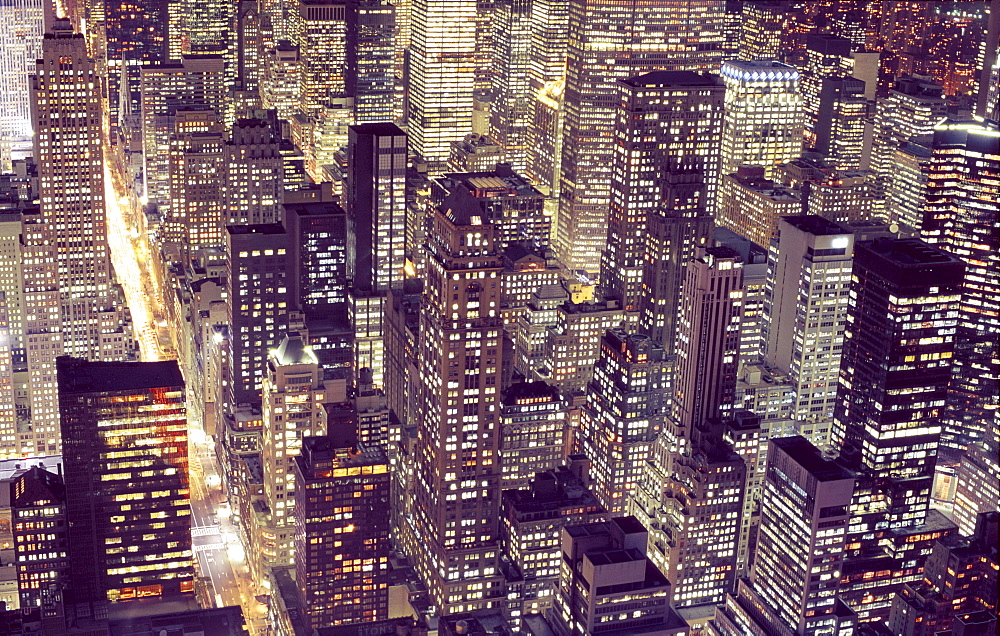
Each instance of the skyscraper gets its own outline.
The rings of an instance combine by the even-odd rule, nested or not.
[[[841,358],[848,307],[855,236],[848,230],[821,217],[810,215],[783,217],[778,224],[778,236],[769,249],[768,275],[764,315],[764,359],[769,366],[787,374],[795,387],[794,417],[800,432],[818,446],[824,446],[829,440],[831,419],[837,399]]]
[[[781,217],[800,214],[803,207],[800,194],[776,181],[765,177],[766,169],[760,165],[744,165],[737,168],[735,172],[722,177],[720,186],[719,201],[715,218],[718,224],[765,248],[777,234]]]
[[[41,0],[16,0],[0,6],[0,52],[0,114],[0,159],[0,167],[7,171],[11,141],[28,137],[35,128],[31,115],[31,103],[29,75],[35,70],[35,62],[41,55],[45,3]]]
[[[145,192],[149,202],[164,208],[169,208],[169,139],[174,130],[174,118],[178,109],[184,107],[198,107],[212,109],[221,123],[225,109],[225,61],[221,55],[204,55],[200,56],[183,56],[181,60],[165,64],[144,66],[141,70],[141,107]]]
[[[347,23],[348,42],[347,59],[347,92],[354,99],[354,121],[358,124],[393,121],[396,105],[395,77],[394,73],[395,57],[393,37],[395,28],[396,8],[385,0],[364,0],[348,4]]]
[[[194,588],[194,567],[191,543],[188,480],[187,428],[184,383],[175,361],[142,363],[89,362],[78,358],[62,357],[58,360],[59,398],[66,474],[74,477],[66,482],[70,569],[73,601],[95,603],[190,593]]]
[[[581,452],[591,458],[595,494],[607,510],[613,514],[625,512],[629,496],[641,477],[642,467],[649,456],[652,444],[662,427],[666,403],[664,397],[667,378],[662,346],[645,335],[627,333],[623,330],[615,329],[606,332],[601,341],[601,350],[588,391],[582,415],[578,442]]]
[[[527,488],[537,473],[548,471],[560,464],[565,453],[568,434],[567,400],[561,396],[556,388],[543,382],[514,383],[503,392],[500,416],[501,435],[500,462],[503,473],[502,485],[504,489],[513,488]]]
[[[105,0],[87,4],[88,11],[98,11],[100,15],[91,14],[87,18],[88,26],[97,26],[93,33],[104,35],[103,40],[95,43],[92,55],[98,57],[101,70],[106,70],[106,85],[108,104],[106,115],[112,131],[116,130],[124,112],[140,112],[141,67],[166,63],[168,59],[168,49],[169,13],[172,3],[167,0],[142,0],[136,3],[129,0]],[[111,138],[115,141],[116,135],[112,133]]]
[[[945,116],[947,109],[943,88],[924,77],[903,77],[898,79],[886,96],[876,100],[871,168],[879,178],[890,179],[894,168],[891,154],[901,143],[910,142],[913,138],[932,133],[934,127]]]
[[[569,4],[569,27],[564,110],[556,249],[568,269],[597,274],[605,244],[614,144],[611,132],[617,100],[613,97],[612,80],[656,69],[704,71],[717,69],[722,57],[724,2],[712,0],[629,0],[623,4],[604,0],[575,0]],[[635,22],[635,15],[643,15],[647,20]]]
[[[174,118],[174,130],[170,138],[168,169],[169,202],[161,230],[161,238],[164,242],[181,244],[191,253],[203,248],[220,249],[224,246],[225,211],[219,193],[224,187],[225,174],[224,153],[225,141],[221,123],[214,111],[202,109],[177,109]]]
[[[601,281],[610,294],[622,302],[623,308],[635,318],[639,313],[644,261],[644,241],[648,215],[655,212],[662,199],[662,181],[685,173],[695,175],[704,185],[698,202],[712,210],[718,184],[719,159],[717,137],[722,121],[723,84],[718,77],[686,71],[656,71],[618,81],[617,89],[620,104],[616,110],[614,151],[607,239],[601,267]]]
[[[739,321],[741,313],[742,261],[738,253],[727,246],[700,248],[695,258],[688,266],[680,308],[681,313],[679,321],[674,405],[670,423],[675,427],[675,437],[690,437],[693,427],[711,419],[725,419],[732,413],[739,351]]]
[[[662,199],[654,213],[649,214],[643,261],[642,287],[638,331],[661,343],[668,356],[676,351],[681,298],[690,262],[695,258],[697,249],[708,245],[714,225],[711,213],[705,208],[703,194],[705,186],[700,174],[682,174],[675,177],[669,177],[663,182]]]
[[[494,228],[478,217],[478,208],[438,208],[428,238],[427,279],[420,316],[418,351],[421,413],[417,419],[414,496],[410,504],[411,525],[403,528],[404,546],[414,558],[416,571],[427,584],[430,598],[442,614],[498,607],[503,594],[503,578],[499,569],[497,539],[501,472],[498,459],[500,374],[502,369],[501,326],[499,311],[501,262],[495,250]]]
[[[881,541],[908,528],[918,527],[930,518],[929,504],[936,456],[941,433],[958,323],[964,267],[963,262],[917,239],[878,239],[855,244],[855,256],[838,394],[834,417],[833,444],[841,448],[841,462],[857,473],[857,485],[852,501],[846,555],[856,563],[843,567],[842,575],[887,567],[876,558],[889,548]],[[841,588],[846,600],[864,621],[888,614],[888,591],[877,591],[857,573]],[[888,590],[903,583],[903,577],[888,582]]]
[[[350,282],[349,315],[355,334],[355,368],[371,368],[376,386],[381,387],[383,379],[383,322],[385,295],[391,289],[401,289],[404,277],[406,226],[406,187],[407,135],[394,124],[384,122],[351,126],[348,135],[348,170],[345,191],[348,227],[347,277]]]
[[[345,196],[353,251],[349,256],[349,276],[354,287],[360,290],[383,292],[402,285],[405,254],[406,195],[405,190],[407,147],[407,134],[392,123],[359,124],[350,128],[348,148],[348,172]]]
[[[656,634],[662,636],[681,636],[689,631],[688,625],[672,609],[669,602],[670,585],[662,573],[646,555],[647,531],[637,519],[630,517],[614,517],[609,521],[569,526],[562,529],[560,539],[563,566],[560,570],[560,581],[552,616],[556,633],[565,636],[579,636],[596,633],[603,627],[616,627],[629,634]],[[635,607],[632,611],[607,612],[605,606],[618,608]]]
[[[298,0],[296,9],[299,14],[297,18],[298,44],[303,64],[303,92],[301,105],[302,111],[313,116],[337,98],[342,98],[346,95],[347,77],[347,7],[345,3],[332,0]]]
[[[41,218],[61,248],[56,251],[64,353],[96,360],[108,359],[108,352],[102,350],[102,334],[115,313],[116,298],[112,275],[105,217],[105,186],[100,120],[100,80],[86,50],[84,37],[73,33],[68,21],[55,21],[51,34],[45,34],[41,56],[32,79],[32,110],[35,123],[35,157],[38,167]]]
[[[269,353],[263,382],[262,413],[263,424],[261,458],[265,502],[267,506],[266,519],[262,521],[274,538],[273,556],[261,554],[251,555],[255,559],[267,558],[267,565],[275,567],[292,565],[295,561],[295,520],[293,510],[299,485],[295,480],[295,462],[305,437],[325,435],[327,425],[327,417],[324,405],[327,396],[323,383],[323,374],[318,360],[299,333],[287,333],[278,346]]]
[[[811,145],[815,143],[816,135],[816,127],[819,120],[820,96],[823,78],[850,75],[854,69],[854,60],[851,55],[853,43],[849,39],[828,33],[818,34],[814,33],[807,36],[806,41],[805,61],[801,68],[801,88],[806,115],[805,128],[806,139]]]
[[[802,131],[804,123],[803,104],[799,86],[800,74],[794,67],[774,61],[727,61],[723,63],[721,73],[726,88],[725,99],[725,117],[721,145],[721,176],[735,173],[740,166],[749,165],[763,166],[765,177],[774,178],[776,166],[798,158],[802,149]]]
[[[768,449],[759,534],[750,577],[739,581],[738,593],[727,595],[726,604],[718,610],[714,622],[714,633],[730,636],[771,631],[792,634],[847,633],[856,626],[857,617],[837,595],[843,559],[854,479],[850,471],[833,461],[823,458],[819,450],[802,437],[794,436],[771,440]]]
[[[407,80],[408,99],[407,130],[411,154],[418,155],[427,161],[431,172],[440,171],[445,167],[452,142],[460,140],[472,130],[472,107],[476,65],[477,0],[413,0],[410,13],[411,31],[409,69]]]
[[[315,628],[382,621],[389,617],[389,566],[390,544],[389,503],[390,475],[387,459],[380,449],[359,447],[341,433],[332,431],[329,437],[304,437],[299,455],[294,458],[295,491],[294,500],[296,581],[303,606],[311,626]]]
[[[258,112],[252,117],[238,119],[232,128],[224,149],[225,158],[223,190],[225,224],[263,224],[283,221],[281,207],[283,188],[283,162],[281,154],[281,136],[276,110]]]
[[[230,389],[230,404],[232,408],[241,403],[259,404],[261,399],[261,382],[270,349],[277,345],[286,325],[290,299],[288,289],[290,240],[281,223],[257,225],[231,225],[227,227],[226,259],[228,288],[227,300],[228,322],[231,336]]]
[[[943,443],[960,447],[969,441],[981,439],[992,414],[999,408],[1000,352],[996,336],[1000,327],[1000,234],[997,230],[1000,194],[995,184],[1000,177],[1000,124],[948,121],[935,127],[925,211],[921,231],[923,239],[966,263],[966,271],[962,293],[961,318],[956,343],[952,383],[949,388],[949,404]]]
[[[815,147],[837,169],[843,171],[858,171],[867,163],[865,148],[865,130],[868,118],[868,103],[865,97],[865,82],[852,77],[825,77],[821,83]]]
[[[529,70],[532,60],[532,40],[535,24],[532,18],[533,3],[523,0],[500,0],[494,9],[493,40],[495,71],[492,76],[491,133],[505,150],[508,160],[515,170],[522,171],[526,168],[527,147],[527,131],[533,98]]]

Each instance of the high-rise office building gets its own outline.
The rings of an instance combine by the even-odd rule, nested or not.
[[[601,281],[606,290],[621,302],[626,312],[637,316],[640,308],[647,216],[655,211],[662,200],[661,183],[666,175],[693,174],[704,183],[700,203],[709,209],[713,209],[718,183],[719,158],[717,136],[722,123],[722,107],[724,88],[718,77],[686,71],[655,71],[619,81],[617,87],[620,104],[616,111],[614,152],[607,239],[601,267]]]
[[[349,276],[354,287],[360,290],[384,292],[391,288],[401,287],[405,262],[406,180],[407,134],[392,123],[359,124],[350,128],[348,148],[348,169],[345,197],[353,252],[349,256]]]
[[[5,264],[0,270],[0,284],[5,297],[7,320],[11,337],[10,348],[17,441],[8,451],[18,456],[54,455],[59,449],[59,417],[56,372],[56,358],[62,354],[63,344],[59,266],[54,230],[43,218],[39,207],[23,208],[19,213],[4,213],[0,218],[0,256]]]
[[[308,114],[315,114],[334,100],[345,96],[347,83],[347,3],[334,0],[300,0],[296,9],[298,13],[298,44],[303,64],[303,83],[302,110]]]
[[[498,459],[500,377],[502,368],[501,325],[499,313],[501,262],[495,250],[494,228],[479,217],[477,208],[436,209],[428,239],[427,278],[420,314],[418,352],[421,404],[416,430],[414,494],[409,504],[412,521],[403,528],[405,549],[414,557],[416,571],[428,586],[429,597],[442,614],[500,607],[504,581],[499,569],[497,539],[501,472]]]
[[[805,136],[809,145],[814,145],[816,137],[816,127],[819,120],[820,96],[823,78],[850,75],[854,69],[854,60],[851,55],[853,43],[849,39],[828,33],[820,34],[813,33],[807,36],[804,64],[800,67],[801,73],[801,90],[803,98],[803,107],[806,113],[805,128]]]
[[[819,450],[804,438],[794,436],[771,440],[768,449],[757,546],[749,578],[740,580],[738,592],[727,596],[725,606],[718,608],[711,633],[726,636],[774,632],[792,634],[852,634],[858,618],[837,595],[843,559],[854,479],[850,471],[834,461],[824,458]]]
[[[560,174],[556,249],[566,268],[595,274],[599,272],[601,256],[606,242],[614,141],[611,131],[618,102],[612,90],[614,80],[656,69],[700,71],[716,70],[722,59],[724,1],[630,0],[624,4],[602,0],[575,0],[569,4],[568,41]],[[633,20],[638,13],[646,17],[641,23]]]
[[[299,485],[295,480],[295,462],[305,437],[325,435],[327,426],[327,415],[323,405],[327,396],[323,382],[323,373],[316,356],[298,333],[287,333],[278,346],[269,353],[263,382],[262,413],[263,426],[261,456],[264,501],[267,507],[266,518],[264,522],[274,540],[273,558],[270,554],[254,554],[252,558],[264,558],[271,567],[291,566],[295,561],[295,520],[293,510]]]
[[[386,0],[368,0],[348,4],[347,23],[348,44],[347,51],[347,93],[354,99],[354,122],[359,124],[394,121],[396,109],[395,77],[394,73],[395,55],[393,38],[396,18],[396,7]]]
[[[178,108],[197,107],[212,109],[221,122],[225,108],[225,61],[222,55],[203,55],[199,56],[183,56],[181,60],[164,64],[144,66],[141,70],[141,108],[145,193],[150,203],[165,208],[169,208],[169,139],[174,130],[174,120]]]
[[[284,208],[285,226],[290,237],[291,249],[289,284],[291,294],[289,302],[306,315],[307,324],[314,317],[332,318],[341,321],[346,320],[348,296],[347,289],[347,213],[334,202],[316,202],[302,204],[286,204]]]
[[[288,288],[290,240],[282,225],[278,223],[258,225],[231,225],[227,227],[226,260],[228,322],[231,336],[230,387],[232,408],[241,403],[259,404],[261,399],[261,383],[269,351],[278,345],[286,325],[290,299]]]
[[[902,143],[910,142],[913,138],[933,133],[933,128],[947,114],[947,103],[944,97],[944,88],[926,77],[899,77],[887,95],[878,99],[875,108],[871,169],[881,178],[890,178],[894,170],[892,152]]]
[[[818,215],[782,217],[778,227],[778,236],[769,249],[767,287],[765,293],[764,328],[764,361],[772,368],[787,374],[795,389],[793,416],[801,433],[819,447],[829,442],[831,417],[837,400],[842,350],[847,317],[855,237],[852,232]]]
[[[283,188],[283,162],[281,154],[281,136],[276,110],[258,112],[252,117],[238,119],[232,128],[224,149],[225,158],[223,190],[224,224],[261,224],[281,222],[283,218],[281,208]]]
[[[35,134],[35,158],[38,168],[41,219],[60,248],[55,253],[61,304],[62,344],[64,353],[96,360],[116,358],[113,351],[106,351],[102,344],[108,331],[121,330],[121,317],[116,318],[117,295],[113,280],[105,217],[105,185],[100,123],[100,79],[87,52],[83,36],[74,34],[68,22],[59,20],[45,36],[31,89]]]
[[[501,506],[501,529],[500,542],[503,553],[516,570],[508,579],[508,586],[519,591],[517,600],[508,612],[512,624],[517,625],[524,616],[544,613],[552,606],[558,589],[562,553],[560,549],[561,529],[567,526],[602,522],[607,520],[607,513],[588,487],[587,458],[572,454],[568,459],[569,465],[537,473],[526,487],[504,490]]]
[[[529,118],[525,135],[525,172],[540,190],[551,196],[556,196],[558,191],[561,144],[561,125],[562,119],[561,100],[565,84],[565,64],[567,51],[568,25],[568,4],[559,0],[539,0],[531,3],[532,31],[531,35],[530,64],[528,70],[530,95]]]
[[[261,98],[264,108],[276,110],[280,120],[292,120],[300,111],[303,96],[304,76],[304,66],[299,47],[286,40],[276,42],[274,47],[267,50],[264,56],[261,83]]]
[[[565,454],[569,430],[567,401],[556,388],[543,382],[523,382],[512,384],[503,392],[500,416],[501,435],[499,455],[502,472],[502,488],[528,488],[535,474],[553,469],[560,464]]]
[[[511,245],[524,244],[533,248],[544,248],[549,245],[551,220],[545,209],[545,197],[531,182],[506,164],[499,164],[486,170],[470,172],[448,172],[431,181],[431,202],[442,205],[453,196],[466,201],[454,205],[477,205],[482,209],[481,216],[495,227],[499,251],[506,252]]]
[[[977,516],[981,513],[1000,510],[1000,438],[1000,414],[994,412],[993,423],[987,422],[986,429],[983,439],[970,445],[962,459],[956,474],[957,479],[954,507],[954,517],[961,534],[968,535],[974,531]]]
[[[865,82],[852,77],[824,77],[821,83],[819,102],[819,112],[815,132],[816,136],[815,147],[818,152],[822,153],[835,168],[842,171],[859,171],[867,162],[865,146],[865,131],[868,118],[868,102],[865,96]]]
[[[843,348],[839,391],[834,415],[833,444],[841,448],[840,460],[857,474],[857,485],[852,503],[842,595],[864,621],[886,616],[892,593],[907,579],[904,575],[885,582],[879,590],[879,576],[862,576],[861,572],[892,570],[894,566],[879,559],[892,545],[884,541],[913,528],[928,537],[928,531],[919,529],[935,515],[929,508],[935,461],[942,428],[958,324],[964,268],[963,262],[919,240],[882,238],[855,244],[851,291]]]
[[[676,348],[680,303],[688,266],[695,257],[697,248],[708,246],[714,226],[712,214],[705,208],[702,193],[706,187],[698,174],[682,175],[664,181],[661,201],[654,213],[648,216],[638,326],[639,332],[648,335],[663,346],[667,355],[673,354]]]
[[[61,357],[58,362],[59,398],[65,471],[73,477],[66,482],[69,553],[72,602],[92,603],[193,593],[195,576],[190,528],[187,427],[184,383],[176,361],[139,363],[91,362],[77,358]]]
[[[767,246],[777,235],[780,219],[785,216],[801,214],[802,208],[801,195],[777,182],[765,177],[766,169],[759,165],[745,165],[737,168],[736,172],[722,176],[716,217],[717,225],[728,229],[761,246]]]
[[[562,527],[560,538],[562,558],[559,587],[551,616],[555,633],[565,636],[581,636],[600,632],[601,628],[613,627],[630,634],[656,634],[660,636],[681,636],[690,632],[687,623],[672,610],[669,602],[670,586],[663,574],[646,555],[647,531],[637,519],[630,517],[613,517],[610,521]],[[623,611],[604,611],[606,607],[622,608],[631,606],[636,609]]]
[[[649,456],[653,442],[661,429],[667,404],[665,398],[667,378],[662,346],[645,335],[626,333],[623,329],[608,330],[602,339],[601,350],[588,391],[582,415],[578,442],[581,452],[591,458],[595,494],[609,513],[625,512],[629,496],[641,477],[643,465]]]
[[[726,419],[731,414],[734,401],[739,349],[739,322],[742,304],[742,260],[737,252],[725,246],[699,248],[695,259],[688,265],[680,308],[674,400],[671,422],[675,438],[689,438],[693,427],[712,419]]]
[[[502,0],[495,5],[493,23],[494,72],[492,78],[491,133],[504,148],[507,160],[515,170],[523,171],[527,163],[527,132],[533,97],[529,72],[532,60],[532,37],[535,25],[532,14],[533,3],[522,0]]]
[[[39,465],[30,468],[17,470],[9,479],[3,482],[5,505],[10,505],[10,546],[14,549],[21,608],[39,607],[44,618],[60,614],[64,588],[68,582],[69,567],[66,489],[62,475],[51,472]]]
[[[785,26],[787,8],[777,1],[763,1],[746,4],[743,8],[742,15],[742,25],[738,50],[740,60],[781,60],[785,52],[782,48],[782,32]]]
[[[263,57],[262,17],[260,11],[260,3],[256,0],[238,0],[232,18],[231,32],[233,41],[229,53],[230,72],[234,82],[234,96],[241,105],[245,101],[246,106],[259,107]],[[237,106],[236,115],[242,116],[241,109]]]
[[[372,369],[375,385],[381,387],[383,380],[383,323],[385,296],[389,290],[401,288],[404,280],[406,225],[406,187],[407,135],[394,124],[384,122],[351,126],[348,135],[348,165],[345,193],[348,227],[347,275],[350,285],[348,308],[351,322],[355,332],[355,367]]]
[[[107,92],[108,107],[105,114],[112,132],[111,139],[114,144],[117,135],[113,134],[125,112],[139,113],[141,105],[141,69],[146,66],[162,64],[168,62],[169,7],[178,5],[165,0],[144,0],[138,3],[127,0],[106,0],[102,2],[87,3],[87,10],[92,13],[87,17],[88,29],[98,40],[89,51],[92,57],[97,57],[101,71],[106,71],[106,78],[102,83]]]
[[[304,611],[312,628],[384,621],[389,618],[389,557],[391,553],[389,507],[390,474],[388,463],[381,449],[360,447],[341,432],[333,431],[327,437],[306,437],[301,440],[301,451],[294,459],[295,491],[294,498],[296,582]]]
[[[452,142],[459,141],[472,130],[473,91],[476,74],[477,0],[412,0],[410,16],[411,32],[407,82],[408,99],[407,130],[411,153],[425,159],[431,172],[440,172],[446,165]]]
[[[725,120],[722,132],[721,151],[722,163],[721,176],[734,173],[743,165],[763,166],[765,177],[774,178],[776,166],[795,159],[801,154],[804,119],[802,98],[800,92],[800,74],[794,67],[775,61],[760,60],[756,61],[727,61],[723,63],[721,73],[726,88],[725,99]]]
[[[225,140],[221,123],[213,110],[181,109],[175,111],[173,133],[170,137],[168,168],[169,205],[166,210],[160,232],[162,242],[179,244],[192,253],[203,248],[220,249],[225,245],[224,230],[226,221],[220,191],[224,189],[225,170],[224,159]]]
[[[927,196],[927,186],[932,154],[930,147],[932,138],[928,136],[902,143],[891,152],[887,164],[891,169],[888,174],[888,182],[885,186],[886,208],[886,219],[888,223],[898,225],[903,236],[913,236],[918,235],[923,222]]]
[[[956,342],[953,376],[949,391],[949,402],[943,441],[947,445],[962,447],[965,443],[982,438],[991,416],[1000,406],[1000,346],[996,337],[1000,326],[1000,234],[997,230],[1000,194],[995,184],[1000,177],[1000,123],[948,122],[935,126],[925,212],[921,230],[921,238],[965,262],[966,270],[962,293],[961,316]]]
[[[0,49],[0,125],[0,169],[8,171],[12,141],[28,139],[34,129],[30,105],[31,104],[29,75],[35,70],[35,61],[41,57],[41,50],[45,4],[42,0],[16,0],[0,6],[0,41],[3,45]]]

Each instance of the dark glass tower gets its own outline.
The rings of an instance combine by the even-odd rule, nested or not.
[[[943,443],[961,448],[984,438],[984,432],[999,404],[1000,362],[997,333],[1000,328],[1000,232],[997,227],[1000,202],[1000,131],[999,125],[974,122],[945,122],[935,128],[925,211],[921,232],[922,239],[965,262],[966,269],[962,293],[961,310]]]
[[[95,362],[61,356],[57,362],[64,465],[68,479],[66,485],[69,543],[71,602],[99,602],[190,593],[195,588],[188,483],[187,424],[183,381],[177,362],[129,363]]]

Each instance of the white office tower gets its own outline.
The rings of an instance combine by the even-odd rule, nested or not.
[[[777,165],[797,159],[802,154],[802,137],[805,118],[799,87],[799,73],[794,67],[775,61],[759,60],[755,61],[728,61],[723,63],[721,73],[725,86],[725,116],[722,134],[722,176],[736,172],[739,167],[745,165],[763,166],[765,177],[774,178]]]
[[[858,617],[838,596],[849,517],[848,512],[855,483],[852,473],[837,463],[823,458],[819,450],[802,437],[795,436],[772,440],[769,446],[757,546],[749,579],[740,579],[737,594],[727,594],[725,605],[719,608],[706,633],[715,636],[743,636],[747,634],[818,635],[845,636],[855,633]]]
[[[472,129],[473,98],[475,74],[477,0],[413,0],[411,8],[411,43],[407,82],[409,104],[406,130],[410,143],[410,153],[426,159],[430,172],[439,173],[445,169],[452,142],[462,140]]]
[[[875,107],[874,136],[870,169],[881,179],[891,179],[896,168],[893,153],[901,145],[921,136],[931,134],[935,125],[946,115],[948,106],[944,94],[944,88],[924,76],[900,77],[886,96],[878,99]]]
[[[769,252],[768,278],[765,293],[764,334],[765,360],[767,365],[788,375],[795,389],[793,414],[799,433],[821,447],[828,443],[833,410],[836,399],[853,258],[854,234],[821,216],[809,215],[783,218],[779,223],[778,238],[772,241]]]
[[[294,460],[299,455],[303,437],[325,435],[327,418],[324,406],[326,396],[321,369],[317,358],[298,333],[288,333],[277,348],[270,352],[263,382],[263,427],[261,462],[266,511],[257,515],[250,525],[269,528],[274,542],[253,558],[266,560],[267,565],[291,565],[294,557],[294,520],[292,508],[295,500]]]
[[[607,0],[572,0],[569,5],[565,92],[562,99],[563,109],[558,219],[555,245],[557,253],[566,267],[593,275],[599,272],[601,256],[606,244],[615,141],[612,131],[618,101],[613,97],[616,80],[655,70],[715,72],[724,57],[725,2],[713,0],[630,0],[623,2]]]
[[[494,28],[493,61],[495,72],[491,75],[493,103],[491,110],[490,133],[504,149],[507,160],[516,171],[524,171],[526,164],[526,133],[529,120],[532,94],[529,75],[532,39],[531,3],[526,0],[503,0],[495,5],[493,24]]]
[[[124,332],[125,311],[113,280],[105,216],[105,185],[100,123],[100,81],[93,62],[88,57],[83,36],[74,34],[68,21],[59,20],[44,38],[41,58],[32,77],[32,111],[35,122],[35,156],[38,167],[41,218],[59,249],[56,253],[64,354],[95,360],[121,360],[125,354],[122,348],[132,338]]]
[[[41,45],[43,32],[44,4],[41,0],[4,0],[0,5],[0,168],[4,173],[9,171],[10,152],[14,144],[31,136],[33,127],[30,112],[29,75],[34,71],[36,61],[41,55]]]

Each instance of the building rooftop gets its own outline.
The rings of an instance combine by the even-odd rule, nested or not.
[[[61,394],[75,394],[137,390],[157,388],[184,388],[184,382],[177,361],[147,362],[114,362],[92,361],[61,355],[57,360],[59,390]]]
[[[227,232],[231,235],[251,235],[255,234],[274,235],[285,234],[284,226],[280,223],[272,223],[270,224],[229,225],[226,226]]]
[[[503,392],[502,401],[505,406],[515,405],[525,400],[551,402],[559,399],[559,391],[557,387],[548,384],[542,381],[536,381],[532,382],[522,382],[513,384]]]
[[[853,475],[850,471],[838,463],[824,458],[819,450],[813,444],[803,437],[799,436],[792,436],[771,440],[775,445],[780,448],[794,460],[820,481],[830,481],[852,479]]]
[[[811,214],[807,215],[788,216],[782,217],[783,221],[804,232],[818,236],[826,236],[846,234],[852,233],[842,226],[824,217]]]
[[[298,332],[289,332],[285,336],[277,348],[273,353],[275,359],[281,366],[304,364],[318,364],[318,359],[313,352],[311,348],[304,341]]]
[[[395,124],[390,122],[377,122],[373,123],[367,123],[350,126],[350,130],[358,134],[381,136],[405,136],[406,133]]]
[[[691,71],[673,71],[657,70],[620,80],[625,85],[638,88],[657,88],[699,86],[722,86],[721,81],[717,76],[706,73],[698,73]]]

